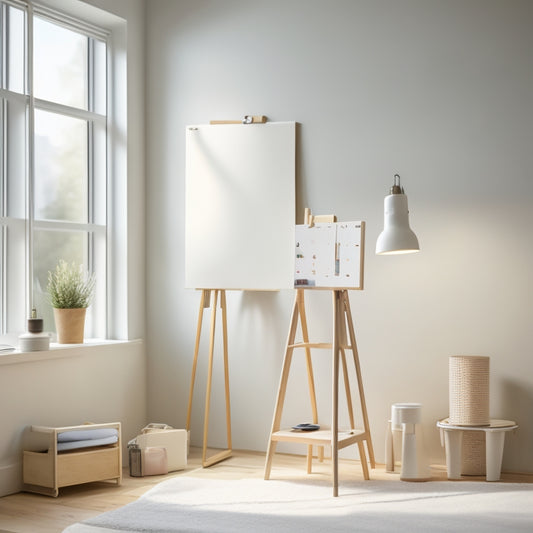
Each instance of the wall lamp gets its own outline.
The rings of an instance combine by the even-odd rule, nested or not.
[[[418,252],[420,249],[417,237],[411,229],[409,225],[408,206],[407,198],[400,184],[400,175],[394,174],[394,183],[390,190],[390,194],[384,198],[384,228],[377,240],[376,247],[376,254],[385,255],[400,254]]]

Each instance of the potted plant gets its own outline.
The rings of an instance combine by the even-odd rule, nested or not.
[[[86,309],[90,304],[94,295],[95,281],[95,274],[89,275],[85,270],[82,265],[70,264],[63,260],[59,260],[55,270],[48,272],[48,283],[47,287],[50,303],[53,308],[58,340],[58,343],[68,344],[73,343],[83,343]]]

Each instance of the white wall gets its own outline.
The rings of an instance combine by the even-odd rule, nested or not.
[[[273,121],[299,121],[297,209],[300,217],[306,205],[319,214],[335,212],[341,220],[363,219],[367,221],[366,290],[351,294],[370,421],[378,460],[383,460],[384,431],[392,402],[419,401],[424,405],[424,427],[433,461],[445,462],[434,422],[448,414],[448,357],[457,353],[491,356],[491,416],[517,420],[521,430],[507,438],[504,469],[533,472],[533,361],[530,338],[533,244],[530,233],[533,222],[533,152],[530,147],[533,131],[533,3],[526,0],[351,0],[347,1],[153,0],[147,3],[147,274],[147,308],[149,367],[149,417],[184,428],[200,294],[184,289],[184,126],[213,119],[237,119],[246,114],[265,114]],[[228,295],[230,363],[234,448],[266,449],[293,296],[291,290],[277,293],[232,293]],[[422,252],[411,256],[377,257],[372,251],[382,226],[383,199],[397,171],[409,197],[412,227],[419,236]],[[310,421],[304,366],[295,366],[284,423]],[[330,295],[311,295],[310,328],[317,340],[325,340],[330,331]],[[321,423],[329,419],[330,362],[317,354],[315,370]],[[191,442],[201,444],[206,351],[195,396]],[[216,385],[210,443],[225,446],[222,396]]]

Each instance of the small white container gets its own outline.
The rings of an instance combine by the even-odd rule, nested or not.
[[[401,424],[402,431],[401,468],[400,479],[404,481],[426,481],[430,479],[430,475],[429,464],[423,438],[421,423],[421,411],[422,405],[419,403],[402,403],[393,405],[392,416],[392,425],[393,429]]]
[[[19,336],[19,348],[21,352],[45,351],[49,350],[50,344],[50,333],[26,333]]]

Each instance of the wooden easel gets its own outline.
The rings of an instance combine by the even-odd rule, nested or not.
[[[225,290],[217,289],[203,289],[200,304],[192,372],[186,424],[186,430],[190,431],[190,425],[194,385],[196,373],[204,309],[211,307],[211,315],[208,372],[206,390],[203,440],[202,467],[208,467],[230,457],[232,453],[231,427],[230,399],[228,361],[227,328],[226,301]],[[210,403],[214,349],[217,303],[220,296],[220,308],[222,312],[223,354],[225,387],[227,442],[227,449],[223,450],[208,458],[207,449],[209,418]]]
[[[270,479],[273,457],[278,442],[300,442],[308,445],[307,464],[307,472],[311,473],[312,455],[312,445],[318,445],[322,450],[324,445],[331,445],[332,453],[333,496],[338,496],[338,450],[357,442],[364,478],[368,480],[369,474],[364,444],[366,442],[371,468],[375,468],[375,461],[370,432],[362,379],[348,293],[347,289],[331,289],[333,294],[333,343],[309,343],[305,312],[304,289],[297,289],[294,303],[274,415],[265,464],[265,479]],[[333,380],[332,387],[332,413],[331,430],[322,429],[308,432],[300,432],[289,429],[280,430],[282,413],[294,348],[304,348],[306,353],[308,379],[311,398],[312,414],[314,423],[318,421],[313,372],[310,353],[311,348],[332,349]],[[357,380],[363,425],[363,429],[356,429],[351,395],[350,390],[345,350],[352,350]],[[339,365],[342,364],[350,427],[347,431],[340,431],[338,425],[338,403]],[[299,321],[301,327],[303,342],[294,343]],[[318,456],[321,460],[321,451]]]

